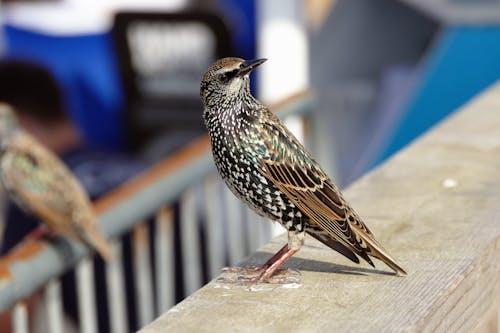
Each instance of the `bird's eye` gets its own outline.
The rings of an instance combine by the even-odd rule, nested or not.
[[[223,77],[222,75],[224,81],[226,81],[226,82],[235,77],[238,72],[239,69],[235,69],[227,72],[224,72]]]

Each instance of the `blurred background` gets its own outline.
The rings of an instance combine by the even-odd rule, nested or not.
[[[0,1],[0,101],[7,101],[23,111],[21,124],[62,157],[81,181],[94,200],[155,163],[169,156],[205,133],[199,90],[200,78],[210,64],[219,57],[269,58],[253,75],[252,90],[265,103],[277,102],[295,93],[307,90],[313,93],[316,112],[313,120],[315,131],[307,134],[302,123],[291,118],[288,122],[298,136],[311,139],[313,153],[335,182],[344,187],[381,163],[498,79],[500,75],[500,0],[215,0],[87,0],[15,1]],[[65,116],[53,120],[47,113],[31,113],[46,102],[46,109],[60,109]],[[8,230],[9,246],[13,246],[28,230]],[[133,318],[129,318],[129,328],[141,327]],[[187,294],[180,290],[174,298],[178,302]],[[211,277],[205,271],[203,281]]]
[[[200,75],[215,58],[232,55],[246,58],[265,57],[270,59],[258,72],[253,89],[266,102],[274,102],[296,91],[310,89],[315,93],[324,119],[322,123],[332,133],[315,149],[332,151],[331,160],[323,162],[336,181],[344,186],[385,159],[497,79],[500,72],[499,37],[500,3],[495,0],[373,1],[365,0],[341,1],[330,0],[256,1],[115,0],[97,1],[68,0],[64,1],[3,1],[0,13],[2,24],[1,57],[26,60],[42,65],[54,75],[62,90],[67,111],[89,144],[103,149],[132,153],[149,161],[157,161],[204,132],[198,95]]]

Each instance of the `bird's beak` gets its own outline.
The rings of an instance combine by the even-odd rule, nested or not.
[[[268,59],[263,58],[261,59],[247,60],[242,63],[238,72],[236,76],[243,76],[245,75],[254,69],[258,66],[265,62]]]

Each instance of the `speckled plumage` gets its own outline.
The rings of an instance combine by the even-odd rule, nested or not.
[[[48,226],[50,230],[60,235],[78,240],[95,249],[106,259],[110,257],[110,247],[100,234],[95,223],[96,219],[89,199],[85,191],[70,171],[56,156],[18,126],[17,121],[12,111],[7,105],[0,104],[0,179],[4,187],[14,202],[24,210],[32,213]]]
[[[393,260],[376,240],[360,218],[345,200],[338,189],[308,152],[269,109],[252,96],[249,89],[249,72],[265,60],[248,61],[238,58],[225,58],[213,63],[202,78],[200,94],[204,105],[204,119],[210,135],[214,160],[220,174],[233,193],[259,214],[278,222],[288,230],[289,234],[288,248],[297,251],[303,243],[304,233],[308,233],[322,242],[355,262],[359,262],[358,255],[373,265],[368,255],[374,256],[382,260],[397,272],[405,273],[403,269]],[[274,271],[266,275],[267,279]]]

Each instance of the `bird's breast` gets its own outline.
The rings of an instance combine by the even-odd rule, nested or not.
[[[264,143],[257,128],[244,123],[242,126],[209,129],[212,145],[212,151],[215,163],[220,175],[233,193],[241,200],[247,204],[258,214],[279,222],[288,228],[301,224],[301,213],[286,196],[268,179],[262,173],[263,167],[260,159],[269,157]]]

